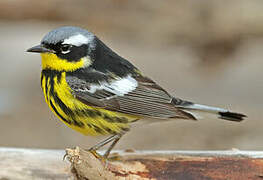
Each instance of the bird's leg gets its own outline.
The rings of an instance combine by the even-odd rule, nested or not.
[[[113,141],[114,141],[116,135],[113,135],[104,140],[98,143],[92,147],[87,150],[92,153],[95,157],[102,160],[102,161],[106,161],[105,160],[104,156],[102,156],[96,152],[97,150],[109,143]]]
[[[124,134],[118,134],[114,136],[116,137],[115,138],[110,146],[106,151],[103,156],[104,158],[108,158],[109,155],[111,151],[120,139],[123,135]]]
[[[99,149],[117,138],[114,136],[116,136],[118,135],[113,135],[104,140],[98,143],[89,149],[89,151],[95,151]]]
[[[97,150],[109,143],[112,142],[110,146],[106,151],[103,156],[103,158],[105,158],[106,159],[109,155],[111,151],[123,135],[123,133],[119,134],[117,134],[113,135],[102,141],[98,143],[94,146],[87,150],[91,152],[95,155],[95,156],[100,157],[100,155],[96,153],[96,149]]]

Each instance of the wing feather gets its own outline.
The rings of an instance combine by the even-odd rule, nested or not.
[[[67,76],[67,82],[72,90],[76,98],[88,105],[107,109],[113,111],[146,117],[158,118],[163,119],[172,118],[195,119],[192,115],[177,108],[176,108],[172,102],[173,97],[171,96],[163,89],[149,78],[141,76],[135,77],[127,76],[126,79],[114,79],[111,81],[100,82],[99,86],[91,83],[85,82],[85,80],[72,76]]]

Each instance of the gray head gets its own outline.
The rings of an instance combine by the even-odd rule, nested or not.
[[[84,29],[78,27],[70,26],[65,26],[53,30],[46,34],[43,39],[42,38],[41,44],[54,44],[54,45],[58,43],[76,45],[74,46],[79,46],[83,44],[92,43],[93,40],[95,36],[90,32]]]
[[[53,53],[57,55],[58,57],[72,61],[77,61],[81,58],[88,55],[96,46],[96,38],[94,34],[84,29],[78,27],[68,26],[64,26],[53,30],[46,34],[42,40],[40,45],[34,47],[27,50],[28,52],[47,53]]]

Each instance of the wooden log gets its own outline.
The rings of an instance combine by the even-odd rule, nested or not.
[[[63,161],[63,157],[66,151],[60,150],[48,150],[36,149],[0,148],[0,180],[29,180],[34,179],[39,180],[37,179],[57,180],[74,179],[72,174],[70,172],[70,165],[67,161]]]
[[[92,153],[83,150],[78,147],[74,149],[67,149],[66,152],[68,161],[63,161],[64,151],[60,150],[19,149],[9,148],[0,148],[0,180],[7,180],[16,179],[20,180],[37,179],[51,179],[55,180],[59,179],[101,180],[99,179],[109,180],[143,179],[146,180],[150,179],[163,180],[173,179],[180,180],[199,180],[203,179],[216,180],[232,179],[231,180],[263,179],[263,152],[259,151],[241,151],[237,150],[225,151],[137,151],[133,152],[115,151],[113,160],[107,161],[102,160]]]

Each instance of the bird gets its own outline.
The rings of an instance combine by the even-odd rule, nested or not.
[[[48,32],[42,39],[40,44],[28,49],[27,52],[40,53],[42,70],[41,75],[41,85],[45,100],[49,107],[64,124],[73,129],[85,135],[102,135],[107,136],[107,138],[91,147],[89,151],[96,151],[105,145],[109,145],[102,157],[108,158],[111,151],[123,135],[141,122],[151,123],[152,122],[162,122],[175,119],[195,120],[199,119],[198,114],[202,112],[213,114],[220,119],[231,121],[240,122],[247,116],[241,113],[232,112],[226,109],[194,103],[171,95],[163,88],[151,79],[145,75],[129,61],[119,55],[102,42],[98,37],[88,30],[79,27],[71,26],[62,26]]]

